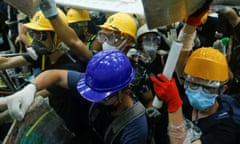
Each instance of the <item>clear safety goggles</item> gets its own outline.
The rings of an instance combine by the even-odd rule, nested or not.
[[[97,34],[97,40],[101,43],[107,42],[108,44],[113,45],[117,43],[124,38],[122,36],[118,36],[113,32],[108,32],[100,30]]]
[[[48,33],[46,32],[48,31],[41,31],[29,30],[29,32],[28,30],[29,34],[32,38],[33,39],[37,40],[38,41],[43,41],[47,40]]]
[[[217,94],[219,90],[220,84],[220,82],[214,81],[205,80],[197,78],[191,77],[192,76],[187,76],[186,80],[185,78],[184,86],[185,90],[187,88],[189,88],[193,90],[197,90],[202,89],[205,93],[212,94]]]
[[[160,44],[161,42],[161,37],[160,36],[156,36],[150,35],[152,36],[144,36],[141,38],[141,42],[144,43],[149,43]]]

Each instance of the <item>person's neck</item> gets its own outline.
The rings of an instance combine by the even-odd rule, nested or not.
[[[55,52],[49,55],[49,57],[51,64],[55,64],[58,60],[65,52],[61,50],[56,50]]]
[[[202,118],[207,117],[215,113],[216,113],[217,109],[218,111],[219,104],[216,100],[215,104],[206,110],[201,111],[195,110],[196,111],[194,112],[199,114],[199,119]]]
[[[133,100],[130,95],[126,95],[121,97],[123,98],[120,100],[119,99],[117,104],[116,102],[116,106],[117,108],[115,112],[114,110],[111,114],[115,116],[118,115],[119,115],[123,112],[129,108],[133,106],[134,103]]]

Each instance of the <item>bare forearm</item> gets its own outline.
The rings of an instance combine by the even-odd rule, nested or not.
[[[89,50],[83,42],[79,39],[74,30],[67,25],[58,15],[56,18],[50,20],[55,30],[55,31],[60,39],[71,48],[73,52],[77,55],[79,59],[84,61],[86,62],[90,59],[91,55],[90,51]]]
[[[0,55],[0,70],[4,70],[6,69],[13,68],[21,66],[26,66],[31,64],[25,60],[22,56],[8,57],[1,57]]]
[[[194,41],[196,28],[197,27],[186,24],[185,24],[182,29],[178,37],[178,40],[182,42],[183,45],[182,50],[179,57],[175,70],[177,74],[179,82],[182,84],[183,84],[183,82],[182,78],[184,74],[184,72],[183,71],[187,60],[191,52],[193,44],[193,39]]]
[[[34,83],[36,84],[37,88],[38,91],[42,90],[54,85],[58,85],[65,88],[69,87],[67,85],[67,71],[63,70],[47,70],[49,71],[45,71],[38,75],[33,82]]]

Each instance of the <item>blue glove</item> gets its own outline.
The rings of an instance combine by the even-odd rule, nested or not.
[[[39,4],[41,10],[43,13],[45,17],[50,19],[53,18],[58,15],[57,8],[55,0],[41,0],[40,2],[40,6]]]

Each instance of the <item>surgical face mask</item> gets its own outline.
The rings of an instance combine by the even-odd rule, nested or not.
[[[187,96],[191,106],[198,110],[202,111],[207,109],[212,106],[213,106],[216,100],[217,94],[212,94],[204,92],[201,87],[199,89],[195,90],[192,89],[188,87],[189,88],[186,88],[185,92]]]
[[[126,39],[124,40],[123,40],[121,44],[118,46],[113,46],[107,43],[108,42],[103,42],[102,47],[103,50],[111,50],[115,49],[120,50],[122,47],[127,41]]]

